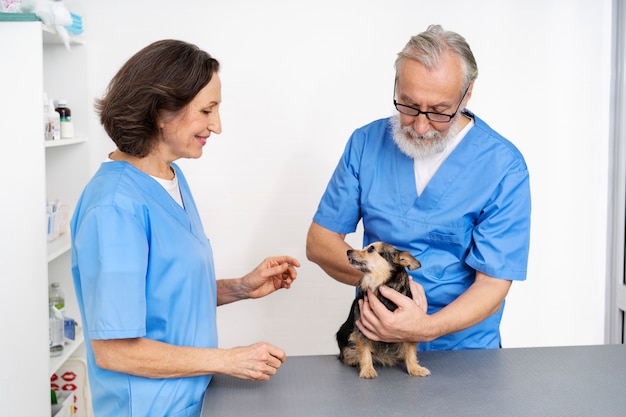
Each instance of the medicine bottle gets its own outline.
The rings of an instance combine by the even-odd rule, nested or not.
[[[51,357],[59,356],[63,353],[64,347],[64,319],[60,312],[55,307],[51,301],[49,304],[49,349]]]
[[[44,140],[50,140],[48,132],[49,130],[48,114],[49,112],[49,100],[47,95],[44,91],[43,96],[43,126]]]
[[[73,138],[74,134],[73,124],[71,115],[71,111],[67,104],[67,100],[63,99],[57,101],[57,105],[55,109],[60,115],[61,138]]]
[[[60,140],[61,136],[60,114],[56,111],[53,100],[49,100],[45,115],[46,123],[45,140]]]
[[[65,315],[65,304],[64,293],[60,287],[60,284],[57,282],[53,282],[49,288],[49,304],[53,305],[61,314],[63,318]]]

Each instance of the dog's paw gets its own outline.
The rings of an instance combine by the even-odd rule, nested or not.
[[[359,366],[359,359],[354,348],[349,346],[342,349],[339,358],[345,365],[352,367]]]
[[[377,377],[378,376],[376,370],[372,367],[368,368],[364,367],[365,368],[361,368],[359,375],[360,378],[368,379],[372,379]]]
[[[430,375],[430,371],[426,368],[419,365],[414,365],[416,366],[412,366],[407,369],[409,375],[413,376],[417,376],[421,377]]]

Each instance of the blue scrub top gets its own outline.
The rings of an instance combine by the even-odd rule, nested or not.
[[[151,379],[100,369],[95,362],[90,340],[144,337],[175,345],[213,348],[217,347],[216,313],[216,286],[212,250],[204,231],[188,185],[180,169],[174,164],[184,206],[184,210],[157,181],[126,162],[112,161],[103,164],[84,190],[71,221],[72,245],[72,272],[86,340],[88,367],[95,414],[99,416],[199,416],[203,395],[211,376],[167,379]]]
[[[516,147],[471,113],[467,113],[476,123],[443,163],[419,197],[416,190],[413,159],[403,154],[392,139],[389,118],[376,121],[354,131],[322,198],[313,221],[328,229],[343,234],[354,232],[359,221],[363,221],[363,246],[376,241],[384,241],[413,254],[423,264],[419,270],[409,272],[413,279],[424,286],[431,314],[451,303],[475,281],[475,269],[495,278],[514,280],[525,280],[528,257],[531,203],[528,171],[523,157]],[[420,350],[442,350],[480,348],[497,348],[501,345],[499,329],[504,302],[500,311],[471,328],[419,345]]]

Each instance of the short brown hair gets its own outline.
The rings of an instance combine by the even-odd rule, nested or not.
[[[95,108],[100,117],[100,121],[109,136],[121,151],[137,157],[145,157],[152,149],[158,139],[158,121],[165,113],[177,113],[191,102],[196,95],[209,83],[212,77],[219,69],[218,61],[196,46],[183,41],[169,39],[157,41],[143,48],[129,59],[112,79],[103,97],[95,101]]]

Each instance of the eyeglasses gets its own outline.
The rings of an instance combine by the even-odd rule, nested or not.
[[[427,119],[432,122],[445,123],[450,122],[456,115],[459,110],[460,106],[464,99],[469,89],[469,85],[468,85],[456,109],[453,114],[447,114],[436,112],[424,112],[417,108],[402,104],[398,103],[394,98],[394,105],[397,110],[401,113],[410,116],[416,117],[420,115],[420,114],[424,114]],[[395,84],[394,86],[394,96],[395,98]]]

